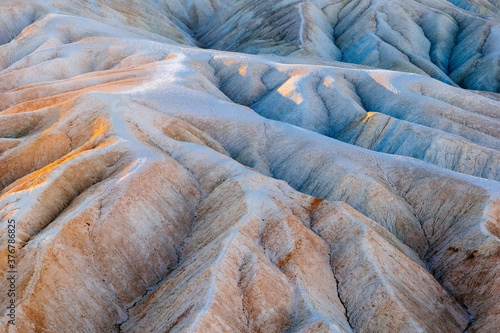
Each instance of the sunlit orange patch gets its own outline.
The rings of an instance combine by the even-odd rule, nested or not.
[[[374,112],[370,112],[372,111],[368,112],[367,112],[366,116],[363,119],[363,121],[367,121],[373,116],[378,113]]]
[[[374,74],[370,74],[374,81],[375,81],[386,88],[388,90],[394,93],[398,93],[398,89],[391,83],[391,79],[393,79],[389,76],[386,76]]]
[[[323,85],[327,87],[333,87],[334,85],[334,81],[333,79],[329,77],[325,77],[323,81]]]
[[[235,63],[239,61],[235,59],[225,59],[222,61],[224,65],[229,66],[233,65]]]
[[[239,74],[243,76],[246,76],[247,72],[247,67],[249,66],[245,65],[242,65],[239,69]]]
[[[297,91],[298,87],[295,80],[292,78],[284,83],[281,87],[277,89],[277,92],[283,96],[291,100],[296,104],[298,105],[302,104],[302,103],[304,99],[301,93]]]
[[[34,188],[45,182],[52,169],[56,168],[60,165],[84,153],[90,149],[98,149],[111,144],[116,140],[108,140],[95,147],[95,143],[83,149],[77,149],[69,152],[71,143],[71,142],[65,134],[58,133],[54,134],[49,134],[47,133],[39,138],[38,140],[18,153],[27,158],[34,156],[42,150],[47,149],[51,150],[59,156],[64,155],[60,158],[36,171],[32,172],[24,179],[23,183],[16,188],[14,192],[30,189]],[[92,136],[88,142],[93,140],[108,133],[110,128],[110,124],[104,116],[100,116],[94,123]],[[14,155],[13,158],[18,159],[20,158]]]
[[[164,60],[169,60],[174,59],[178,57],[176,54],[171,54],[167,56]]]
[[[101,116],[93,123],[95,124],[93,132],[91,139],[94,139],[100,136],[105,134],[110,131],[110,127],[111,127],[108,121],[103,117],[105,116]]]
[[[350,125],[346,131],[346,133],[350,131],[360,125],[363,124],[364,127],[370,119],[372,117],[378,113],[376,112],[367,112],[365,116],[359,120],[350,124]]]

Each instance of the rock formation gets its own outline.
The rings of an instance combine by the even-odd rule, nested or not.
[[[4,282],[10,275],[8,220],[16,220],[16,325],[9,324],[9,283],[0,284],[1,332],[497,332],[500,325],[500,50],[500,5],[494,1],[398,0],[312,1],[182,0],[146,1],[6,0],[0,6],[0,275]]]

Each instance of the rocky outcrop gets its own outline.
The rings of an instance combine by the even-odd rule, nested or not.
[[[210,48],[250,53],[271,53],[279,55],[311,55],[327,59],[425,75],[432,77],[452,85],[457,85],[470,89],[499,92],[498,65],[499,22],[495,17],[489,20],[463,12],[445,1],[410,0],[400,1],[385,0],[381,1],[319,1],[263,1],[253,2],[241,1],[231,2],[225,9],[218,12],[209,20],[195,29],[202,43]],[[243,20],[230,19],[240,12]]]

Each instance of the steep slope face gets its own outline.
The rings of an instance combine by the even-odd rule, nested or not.
[[[496,0],[448,0],[453,4],[468,11],[482,15],[491,16],[500,16],[500,1]]]
[[[14,0],[9,0],[3,7],[2,18],[3,32],[0,43],[4,43],[16,37],[24,28],[48,14],[68,14],[106,22],[113,25],[134,27],[141,31],[156,34],[157,39],[167,38],[178,43],[246,53],[306,56],[311,56],[387,69],[427,75],[452,85],[458,85],[467,89],[500,92],[500,52],[500,21],[497,15],[482,17],[476,14],[493,13],[498,7],[497,3],[480,2],[472,6],[466,0],[459,3],[471,13],[459,9],[445,0],[377,0],[335,1],[331,0],[293,1],[286,0],[274,1],[267,0],[251,1],[218,0],[214,1],[203,0],[135,1],[120,2],[104,0],[97,0],[89,3],[76,0],[62,2],[54,0],[48,2],[32,0],[21,5]]]
[[[500,21],[493,18],[489,20],[463,12],[443,1],[411,0],[395,1],[391,0],[319,1],[259,1],[255,2],[237,1],[217,13],[209,20],[196,28],[201,42],[211,48],[251,53],[271,53],[281,55],[311,55],[324,58],[388,69],[427,75],[452,85],[456,84],[469,89],[500,92],[499,65]],[[238,16],[242,19],[230,19]]]
[[[378,71],[361,71],[354,69],[301,65],[271,64],[264,62],[227,56],[217,56],[211,62],[221,83],[221,90],[235,102],[246,105],[265,117],[285,122],[362,147],[388,153],[414,157],[453,170],[485,178],[500,180],[499,163],[500,132],[499,103],[416,75],[404,75]],[[255,89],[244,89],[253,85]]]
[[[145,2],[144,15],[133,14],[144,2],[51,3],[45,8],[42,2],[27,6],[7,5],[1,21],[8,31],[0,51],[0,254],[5,259],[9,250],[7,220],[16,220],[17,278],[17,326],[12,326],[4,309],[0,318],[3,332],[462,332],[496,332],[500,319],[500,105],[498,94],[464,90],[422,75],[376,69],[306,56],[314,51],[345,56],[324,35],[297,50],[293,38],[312,41],[300,32],[313,21],[326,30],[334,25],[304,18],[299,27],[291,20],[300,10],[329,18],[336,12],[350,27],[367,23],[363,16],[347,18],[363,2],[307,3],[263,2],[201,1]],[[211,32],[201,36],[203,29],[243,6],[261,18],[253,21],[243,10],[222,23],[236,35],[227,38],[242,52],[269,53],[267,36],[289,35],[290,42],[275,41],[276,53],[300,58],[238,54],[196,47],[209,44]],[[246,43],[232,24],[266,24],[282,18],[291,24],[279,32],[244,31]],[[38,8],[33,19],[13,19],[19,9]],[[7,283],[0,286],[0,303],[5,310],[10,301]],[[464,14],[446,2],[418,7],[430,11],[437,6]],[[9,262],[1,260],[1,278],[5,281]],[[213,41],[224,41],[225,33],[217,32]],[[465,75],[486,70],[483,63]],[[165,26],[154,28],[167,17]]]

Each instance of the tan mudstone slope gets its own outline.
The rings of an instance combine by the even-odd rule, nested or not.
[[[498,332],[500,327],[500,99],[500,27],[497,1],[429,1],[425,0],[321,1],[172,0],[156,1],[5,1],[0,4],[0,279],[8,278],[8,220],[16,220],[16,326],[9,324],[9,283],[0,283],[1,332],[481,332]]]

